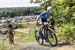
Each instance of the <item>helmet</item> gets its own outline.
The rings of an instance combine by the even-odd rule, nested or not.
[[[52,7],[50,6],[46,8],[48,9],[46,10],[52,10]]]

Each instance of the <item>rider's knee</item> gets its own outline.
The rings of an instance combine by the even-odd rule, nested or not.
[[[40,25],[39,28],[39,30],[42,30],[43,29],[43,25]]]

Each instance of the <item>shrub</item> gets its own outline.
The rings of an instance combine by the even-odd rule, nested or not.
[[[58,34],[60,40],[63,40],[67,42],[74,42],[75,38],[75,26],[74,26],[71,24],[64,24],[62,28],[61,26],[59,29],[60,30]]]

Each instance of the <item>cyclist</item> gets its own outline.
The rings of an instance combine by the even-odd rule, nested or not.
[[[53,9],[50,5],[48,8],[47,6],[47,10],[41,13],[39,17],[37,17],[37,22],[39,30],[39,34],[41,38],[43,35],[42,36],[42,31],[44,24],[43,26],[43,22],[47,22],[47,18],[50,18],[48,17],[53,18]],[[45,41],[48,42],[49,40],[48,39],[48,35],[47,34],[45,35],[46,37]],[[50,24],[53,25],[53,24],[54,23]]]

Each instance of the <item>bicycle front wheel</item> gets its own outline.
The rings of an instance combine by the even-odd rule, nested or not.
[[[58,43],[57,37],[55,33],[54,34],[53,30],[49,30],[47,31],[48,35],[49,42],[51,46],[56,46]]]

